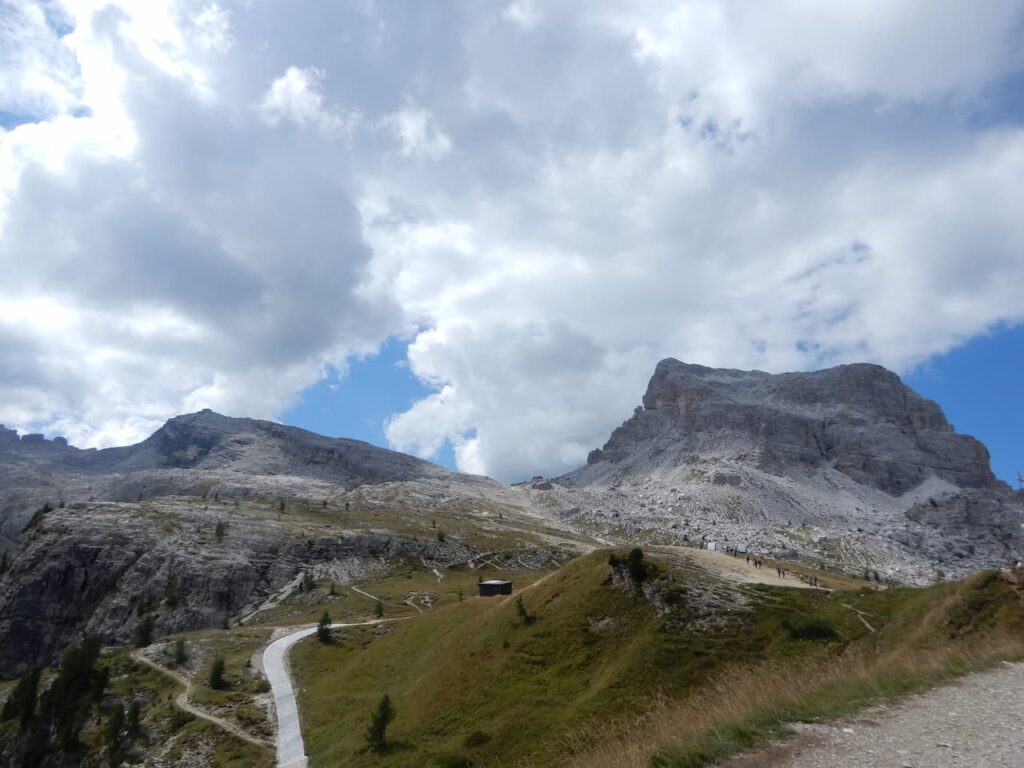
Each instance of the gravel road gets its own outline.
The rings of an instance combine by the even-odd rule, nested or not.
[[[1024,664],[1005,663],[991,671],[975,674],[888,707],[877,707],[866,711],[856,718],[829,724],[798,725],[796,738],[766,750],[732,759],[720,764],[721,768],[1021,768],[1024,764]]]
[[[267,646],[263,653],[264,669],[272,690],[278,722],[277,758],[278,768],[305,768],[307,761],[301,732],[299,715],[287,661],[287,653],[295,643],[316,633],[317,626],[307,626],[276,639]],[[366,622],[331,624],[331,629],[371,625],[387,621],[388,618]]]

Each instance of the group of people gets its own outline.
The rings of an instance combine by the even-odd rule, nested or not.
[[[725,547],[725,553],[734,557],[738,557],[741,553],[745,554],[745,558],[748,565],[752,564],[755,568],[760,568],[764,566],[764,561],[755,555],[747,552],[745,546],[742,550],[738,547]],[[815,587],[819,587],[818,577],[814,575],[810,575],[798,574],[799,578],[810,586]],[[787,575],[787,570],[780,566],[776,566],[777,576],[781,579],[785,579]],[[702,537],[702,546],[704,541],[707,537]]]
[[[818,587],[818,577],[815,575],[807,575],[799,574],[799,578],[811,586]],[[763,567],[764,561],[757,557],[746,554],[746,564],[753,564],[754,568],[759,568]],[[779,566],[776,566],[777,576],[782,579],[786,579],[787,570]]]

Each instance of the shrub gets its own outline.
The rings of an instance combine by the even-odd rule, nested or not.
[[[42,521],[45,516],[53,510],[52,506],[47,502],[41,507],[37,509],[28,523],[25,527],[25,531],[31,530],[37,527]]]
[[[463,742],[463,746],[467,748],[473,748],[481,746],[491,741],[491,736],[485,732],[477,730],[466,736]]]
[[[175,608],[179,603],[179,593],[177,577],[172,575],[169,579],[165,589],[165,604],[170,608]]]
[[[832,640],[839,636],[831,621],[821,617],[812,616],[806,617],[788,618],[785,622],[785,629],[790,639],[795,640]]]
[[[171,715],[170,724],[172,731],[176,731],[193,721],[195,717],[192,713],[176,708],[174,708]]]
[[[471,768],[472,764],[468,758],[460,755],[442,755],[434,758],[428,765],[432,768]]]
[[[627,560],[627,569],[633,582],[638,585],[643,583],[647,579],[650,572],[649,566],[644,561],[644,555],[642,550],[638,547],[632,549],[629,553]]]
[[[375,606],[375,615],[379,618],[384,617],[384,605],[382,601],[378,599]]]

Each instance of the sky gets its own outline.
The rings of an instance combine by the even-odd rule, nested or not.
[[[658,359],[781,372],[862,360],[886,365],[944,407],[956,427],[984,439],[1004,480],[1024,469],[1018,402],[1024,343],[1024,0],[964,0],[602,2],[597,0],[423,2],[0,0],[0,423],[66,437],[77,446],[106,446],[139,441],[172,415],[208,408],[364,439],[504,480],[558,474],[579,465],[633,409]]]

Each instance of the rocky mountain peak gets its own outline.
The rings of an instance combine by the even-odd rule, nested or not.
[[[588,464],[623,463],[622,471],[647,472],[652,445],[660,460],[691,461],[696,457],[734,460],[781,474],[830,466],[859,482],[898,496],[934,475],[960,487],[982,488],[1000,485],[989,470],[987,449],[973,438],[955,432],[938,405],[907,388],[896,374],[876,364],[848,364],[819,371],[778,374],[713,368],[685,363],[669,358],[659,362],[643,397],[643,409],[617,429],[603,448],[591,454]]]

